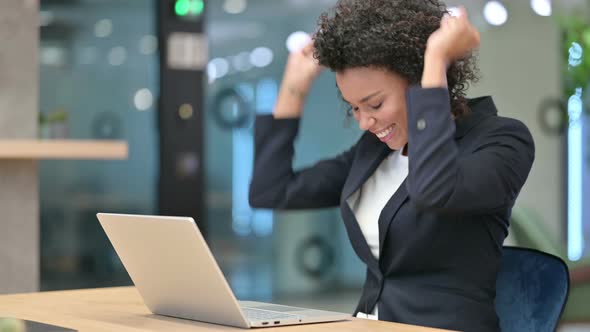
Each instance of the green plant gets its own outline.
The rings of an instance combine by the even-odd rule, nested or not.
[[[38,121],[40,125],[43,125],[47,123],[47,119],[46,115],[42,112],[39,112],[38,114],[39,116]]]
[[[47,122],[52,123],[64,122],[67,121],[68,117],[68,113],[63,109],[58,109],[58,110],[51,112],[47,115]]]

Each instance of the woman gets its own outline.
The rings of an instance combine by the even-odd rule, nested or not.
[[[457,17],[448,16],[442,3],[434,0],[358,0],[339,2],[332,13],[322,15],[312,44],[289,57],[273,115],[257,117],[255,139],[255,166],[250,191],[250,202],[253,207],[283,209],[339,207],[353,248],[367,267],[365,285],[355,314],[372,314],[382,320],[466,331],[499,331],[499,325],[494,306],[496,279],[512,207],[528,175],[534,159],[534,144],[528,129],[519,121],[498,116],[491,97],[465,99],[466,86],[478,76],[472,51],[479,45],[479,34],[469,21],[464,8]],[[311,167],[296,171],[292,169],[293,147],[305,98],[322,65],[335,71],[337,86],[364,134],[352,148],[335,158],[322,161]]]

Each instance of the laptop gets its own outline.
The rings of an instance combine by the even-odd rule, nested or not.
[[[98,213],[97,216],[109,239],[149,310],[155,314],[244,328],[280,326],[345,320],[351,318],[349,314],[249,301],[237,301],[195,222],[191,217],[176,217],[133,215]]]

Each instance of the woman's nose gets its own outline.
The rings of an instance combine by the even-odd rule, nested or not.
[[[366,131],[370,129],[375,123],[375,119],[369,115],[364,112],[360,111],[359,112],[359,128],[364,131]]]

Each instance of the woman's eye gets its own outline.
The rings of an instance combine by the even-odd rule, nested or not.
[[[382,103],[377,104],[379,105],[371,105],[371,108],[376,110],[380,108],[382,105]]]

